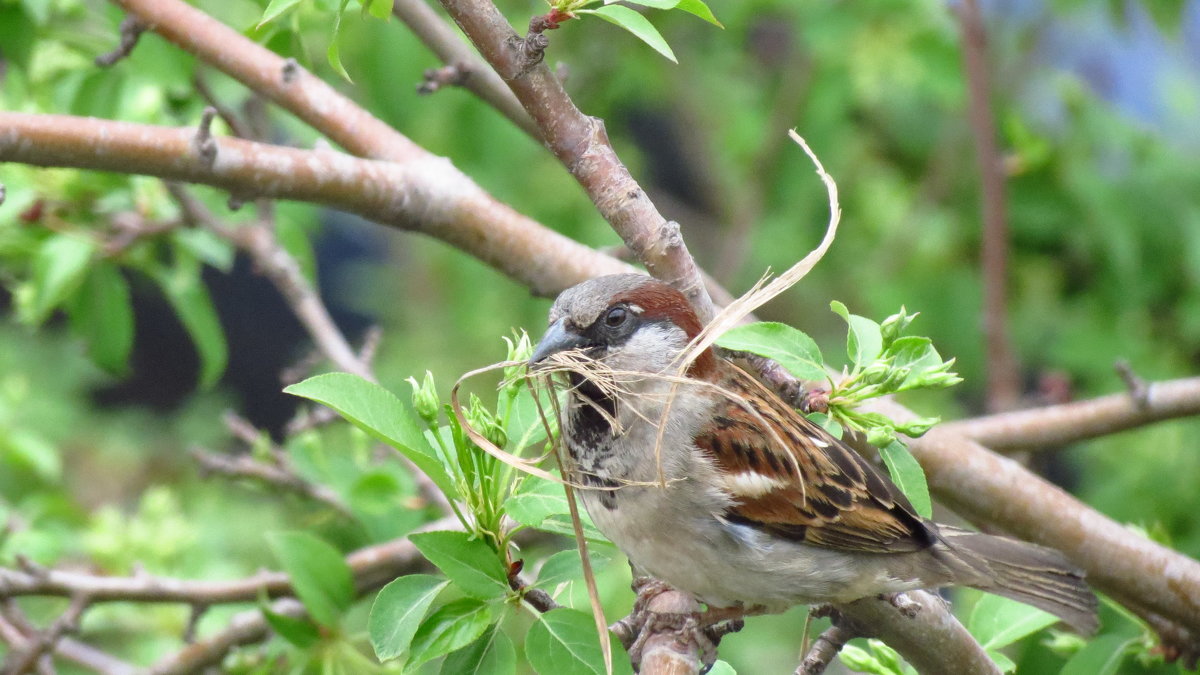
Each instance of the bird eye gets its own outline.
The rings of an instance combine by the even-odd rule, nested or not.
[[[624,324],[628,318],[629,312],[623,307],[618,306],[609,310],[604,319],[605,325],[614,328]]]

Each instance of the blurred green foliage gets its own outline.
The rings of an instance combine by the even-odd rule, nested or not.
[[[783,132],[795,126],[839,183],[844,218],[838,242],[806,281],[759,313],[802,328],[829,350],[844,330],[827,305],[837,297],[866,316],[883,316],[902,305],[922,313],[921,328],[966,380],[958,388],[908,399],[920,412],[950,419],[980,410],[985,363],[980,327],[979,192],[954,13],[941,1],[713,0],[723,31],[676,11],[650,15],[680,62],[673,65],[619,29],[598,21],[570,22],[552,33],[548,61],[565,65],[566,86],[583,110],[604,119],[617,150],[667,216],[679,221],[699,262],[738,292],[769,268],[782,269],[817,244],[827,218],[824,188]],[[4,165],[6,200],[0,208],[0,281],[8,293],[0,349],[0,563],[23,553],[39,563],[129,575],[138,565],[157,575],[232,579],[280,564],[263,533],[302,530],[344,551],[405,534],[429,514],[409,508],[416,490],[402,469],[376,458],[371,439],[354,428],[335,426],[291,438],[283,450],[303,476],[331,486],[352,504],[352,516],[249,485],[200,478],[186,450],[234,446],[218,420],[235,396],[219,379],[229,347],[201,276],[204,269],[229,271],[234,256],[226,243],[183,230],[107,253],[117,213],[168,220],[179,215],[160,182],[148,178]],[[1039,382],[1064,377],[1079,398],[1120,389],[1111,364],[1122,357],[1148,379],[1191,375],[1200,359],[1200,173],[1194,142],[1139,116],[1078,72],[1055,67],[1045,46],[1075,26],[1107,21],[1112,41],[1123,40],[1130,13],[1063,1],[1033,4],[1039,21],[1007,22],[1004,3],[991,5],[993,92],[1006,169],[1012,249],[1010,327],[1033,403]],[[430,151],[447,156],[497,197],[553,228],[594,246],[619,243],[576,184],[546,151],[463,90],[416,96],[422,70],[439,64],[402,25],[350,6],[338,27],[337,56],[352,84],[329,66],[335,0],[295,2],[275,21],[259,26],[267,0],[200,0],[198,6],[281,54],[292,56]],[[379,380],[399,392],[404,378],[431,369],[444,387],[462,372],[504,358],[497,339],[517,326],[538,333],[548,304],[470,257],[420,236],[342,225],[382,243],[383,257],[343,261],[320,280],[331,304],[366,315],[385,329],[376,367]],[[120,11],[101,0],[0,0],[0,40],[4,61],[0,109],[82,115],[164,125],[194,125],[204,105],[191,80],[199,74],[222,102],[238,109],[249,96],[241,86],[148,32],[129,58],[107,70],[91,60],[116,45]],[[1064,449],[1046,461],[1055,476],[1097,509],[1193,556],[1200,555],[1197,422],[1168,423]],[[157,338],[137,325],[135,298],[164,297],[199,348],[198,389],[178,406],[100,405],[99,392],[144,367],[128,356]],[[145,664],[181,646],[187,608],[112,604],[88,611],[82,635],[131,661]],[[721,657],[748,673],[794,668],[802,611],[756,619],[722,644]],[[1040,631],[1004,649],[1022,673],[1057,673],[1072,658],[1083,669],[1093,656],[1068,637]],[[1147,656],[1136,625],[1108,607],[1105,632],[1089,649],[1133,649],[1121,672],[1172,672]],[[294,251],[315,271],[305,236],[321,251],[323,213],[305,205],[285,205],[278,218]],[[1186,3],[1149,1],[1155,40],[1180,49]],[[350,663],[368,653],[366,600],[345,608],[342,627],[355,656],[332,652],[331,662]],[[265,672],[300,649],[274,639],[262,651],[246,650],[225,664],[234,672]],[[605,565],[597,580],[610,618],[624,614],[631,598],[623,565]],[[317,135],[284,112],[269,111],[275,140],[310,148]],[[1161,104],[1196,116],[1197,79],[1193,70]],[[508,0],[500,5],[517,27],[547,9],[544,2]],[[38,622],[58,616],[65,602],[27,598],[19,604]],[[230,213],[223,194],[197,189],[213,210],[236,222],[255,218],[253,207]],[[200,634],[219,629],[242,606],[213,608],[200,621]],[[586,610],[582,584],[571,583],[559,599]]]

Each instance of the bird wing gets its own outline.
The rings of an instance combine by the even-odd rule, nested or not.
[[[896,486],[858,453],[786,404],[763,384],[733,364],[727,361],[718,380],[724,390],[749,393],[745,401],[727,400],[719,409],[713,420],[695,440],[697,447],[711,457],[735,503],[722,517],[731,522],[748,525],[783,538],[832,549],[884,553],[923,550],[934,542],[937,533],[920,517]]]

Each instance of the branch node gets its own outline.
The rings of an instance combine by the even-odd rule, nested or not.
[[[191,605],[188,622],[186,624],[182,639],[185,644],[193,644],[195,641],[198,624],[209,608],[209,604],[198,602]]]
[[[890,604],[894,607],[904,616],[909,619],[915,618],[921,610],[921,604],[910,599],[904,592],[896,592],[894,593],[886,593],[880,595],[880,599]]]
[[[244,206],[247,200],[245,197],[231,194],[227,202],[227,207],[232,211],[238,211]]]
[[[128,15],[121,22],[119,27],[120,41],[119,45],[112,51],[95,57],[94,64],[100,67],[110,67],[130,54],[136,45],[141,35],[149,27],[134,16]]]
[[[15,561],[20,569],[31,576],[40,581],[46,579],[49,574],[49,570],[35,562],[26,555],[17,553],[15,557]]]
[[[1134,371],[1128,361],[1121,359],[1114,364],[1114,369],[1125,385],[1131,398],[1139,410],[1147,410],[1150,405],[1150,388],[1147,382]]]
[[[300,67],[296,59],[290,57],[285,60],[281,70],[282,80],[284,84],[292,84],[297,78],[300,71]]]
[[[468,63],[459,61],[437,68],[426,69],[423,74],[423,82],[417,85],[416,91],[420,95],[429,95],[445,87],[456,86],[463,86],[473,73]]]
[[[574,18],[574,14],[553,8],[549,13],[532,17],[529,22],[527,34],[525,38],[514,37],[509,40],[509,46],[514,49],[520,54],[522,63],[517,76],[523,75],[544,60],[544,53],[549,44],[549,38],[544,35],[544,31],[557,29],[563,21]]]
[[[205,107],[194,139],[194,143],[202,161],[210,168],[215,162],[218,150],[216,141],[213,137],[211,127],[214,119],[218,113],[218,109],[211,105]]]

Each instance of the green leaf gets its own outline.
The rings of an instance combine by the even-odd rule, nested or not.
[[[562,673],[605,675],[605,665],[593,617],[589,614],[574,609],[560,608],[540,615],[526,635],[525,650],[527,658],[535,670],[542,675],[555,675]],[[618,658],[614,655],[614,672],[629,672],[628,658]]]
[[[676,6],[676,9],[690,13],[720,28],[724,28],[723,24],[717,19],[706,3],[701,0],[679,0]]]
[[[346,499],[353,514],[363,525],[372,541],[380,542],[401,537],[424,521],[422,510],[405,506],[406,497],[412,492],[403,486],[398,476],[379,470],[366,473],[357,479],[346,493]]]
[[[830,305],[832,310],[847,322],[849,329],[847,344],[847,352],[851,361],[858,366],[867,366],[878,358],[882,350],[882,334],[879,324],[871,320],[861,316],[850,314],[844,304],[835,300]]]
[[[511,639],[497,626],[493,626],[472,643],[448,655],[441,666],[440,673],[447,675],[510,675],[516,672],[516,654]]]
[[[547,559],[539,570],[535,586],[544,589],[551,590],[563,583],[579,580],[583,579],[583,567],[578,550],[570,549],[555,553]],[[593,570],[602,568],[611,562],[615,555],[613,548],[600,545],[589,546],[589,558]]]
[[[390,18],[393,5],[393,0],[361,0],[368,13],[377,19],[386,20]]]
[[[524,449],[544,440],[546,435],[533,393],[526,387],[522,386],[506,411],[505,432],[510,444],[507,450],[518,455]],[[552,430],[556,429],[556,421],[553,417],[553,407],[543,399],[543,406],[547,414],[547,418]]]
[[[968,621],[968,629],[985,649],[997,650],[1014,643],[1057,622],[1057,618],[1049,613],[1017,601],[992,594],[984,594],[975,605]]]
[[[217,382],[226,367],[228,356],[224,333],[207,288],[200,278],[198,266],[181,265],[177,268],[169,271],[161,267],[152,268],[150,272],[159,285],[189,334],[200,358],[201,368],[199,383],[202,389],[210,387]]]
[[[1015,662],[1002,652],[994,650],[987,650],[987,654],[997,666],[1002,673],[1008,673],[1015,672],[1017,666]]]
[[[868,673],[875,675],[904,675],[889,668],[878,660],[875,655],[853,644],[846,644],[838,654],[839,659],[846,667],[855,672]]]
[[[352,574],[340,553],[332,545],[306,532],[295,531],[291,532],[274,532],[267,535],[268,543],[290,578],[297,595],[315,621],[327,627],[336,627],[341,615],[354,602],[355,590]]]
[[[89,357],[99,366],[112,374],[122,374],[126,372],[134,337],[134,319],[128,283],[116,266],[107,262],[101,262],[93,266],[87,278],[71,302],[70,313],[73,329],[87,342]]]
[[[341,62],[338,43],[343,15],[348,4],[349,0],[342,0],[342,1],[335,15],[333,31],[327,51],[327,60],[331,67],[343,78],[348,82],[352,83],[352,80]]]
[[[400,656],[408,650],[415,634],[430,605],[449,582],[438,577],[414,574],[398,578],[387,585],[379,592],[372,607],[368,623],[371,644],[380,661],[386,661]]]
[[[605,0],[604,5],[611,5],[617,2],[622,1],[629,3],[662,10],[668,10],[673,9],[679,4],[679,0]]]
[[[531,492],[514,495],[505,502],[505,510],[508,515],[519,523],[533,527],[539,527],[548,517],[569,513],[569,505],[562,487],[547,481],[540,481],[557,489],[557,495],[550,491],[544,492]]]
[[[925,474],[919,463],[904,444],[898,441],[894,441],[880,449],[880,455],[887,467],[893,481],[910,501],[918,514],[926,518],[932,518],[932,506]]]
[[[1107,634],[1094,638],[1081,650],[1071,657],[1060,671],[1060,675],[1112,675],[1117,672],[1135,638],[1117,634]]]
[[[95,243],[89,238],[67,234],[55,234],[42,243],[34,256],[32,266],[33,299],[26,320],[33,325],[41,324],[51,312],[79,287],[87,273],[89,263],[96,249]]]
[[[346,373],[327,373],[284,388],[284,392],[312,400],[332,408],[343,417],[373,437],[397,449],[430,477],[449,499],[457,499],[457,493],[439,456],[427,440],[422,427],[409,405],[385,389],[358,376]]]
[[[264,604],[261,608],[264,618],[274,631],[290,643],[302,649],[306,649],[316,644],[320,639],[319,627],[310,620],[302,617],[294,617],[272,611],[269,606]]]
[[[775,322],[761,322],[730,329],[716,341],[721,346],[732,350],[749,352],[775,360],[792,374],[803,380],[824,380],[828,378],[823,358],[817,345],[808,335],[788,325]]]
[[[480,539],[473,539],[466,532],[438,531],[410,535],[410,540],[426,558],[435,565],[467,595],[484,600],[502,598],[510,591],[506,569],[495,550]]]
[[[842,439],[844,431],[842,425],[827,414],[815,412],[806,414],[807,418],[822,428],[831,435],[838,439]]]
[[[604,20],[623,28],[673,62],[678,63],[674,53],[659,32],[651,23],[635,10],[619,5],[609,5],[590,10],[578,9],[574,13],[583,14],[593,14]]]
[[[7,455],[9,460],[28,469],[44,481],[55,482],[61,477],[62,463],[57,448],[48,440],[39,434],[29,430],[19,428],[10,430],[0,435],[0,451]]]
[[[255,28],[258,29],[280,17],[284,13],[293,7],[299,4],[300,0],[271,0],[264,11],[262,16]]]
[[[493,605],[473,598],[466,598],[444,605],[427,618],[418,629],[412,641],[411,655],[406,668],[412,670],[420,664],[466,646],[481,636],[496,619]]]
[[[223,272],[227,273],[231,271],[234,263],[235,253],[233,246],[210,230],[197,228],[187,228],[172,231],[171,238],[175,244],[185,249],[197,259]]]

